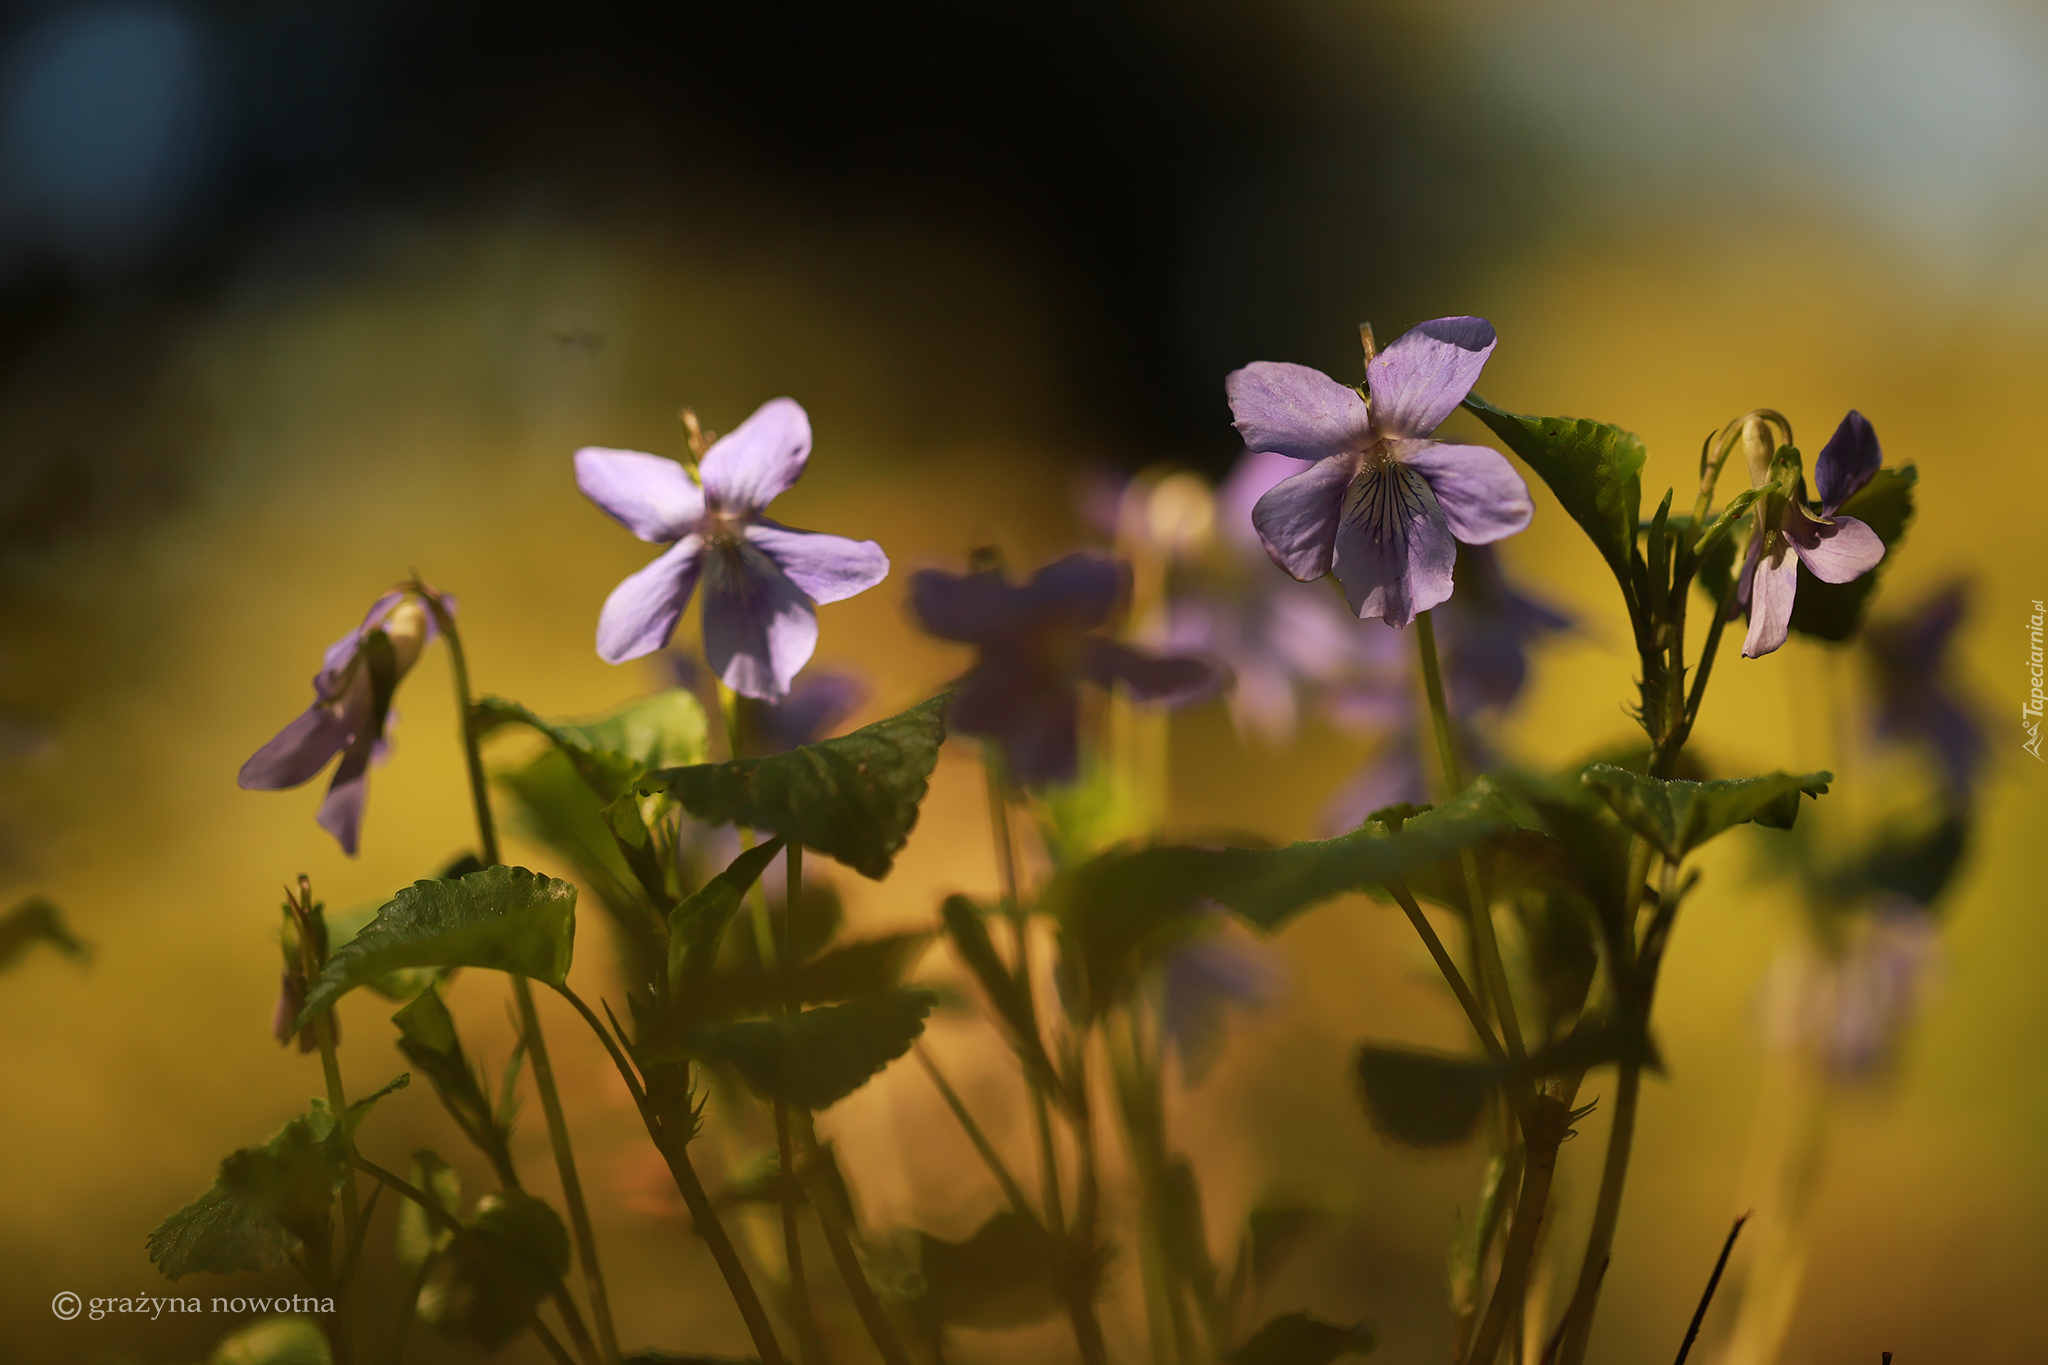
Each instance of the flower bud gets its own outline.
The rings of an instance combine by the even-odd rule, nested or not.
[[[1752,412],[1742,419],[1738,441],[1745,460],[1752,488],[1762,488],[1772,480],[1772,462],[1778,445],[1771,424],[1760,412]]]
[[[1205,481],[1198,475],[1183,472],[1170,475],[1153,487],[1146,508],[1149,538],[1171,556],[1184,558],[1201,550],[1211,538],[1215,521],[1214,497]]]
[[[410,671],[427,642],[431,621],[428,609],[416,596],[408,594],[394,606],[379,627],[389,639],[393,648],[397,676],[401,677]]]

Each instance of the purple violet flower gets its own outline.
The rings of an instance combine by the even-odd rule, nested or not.
[[[1889,898],[1858,917],[1845,942],[1829,949],[1802,943],[1781,953],[1768,971],[1761,995],[1766,1036],[1779,1047],[1809,1047],[1829,1079],[1843,1085],[1879,1079],[1897,1063],[1907,1031],[1923,1009],[1943,961],[1939,925],[1924,908],[1902,898]]]
[[[376,601],[361,623],[327,649],[321,670],[313,680],[317,700],[247,761],[240,770],[237,783],[246,790],[284,790],[312,780],[338,753],[342,757],[316,818],[350,857],[357,854],[370,763],[382,760],[388,750],[392,692],[439,632],[434,616],[413,588],[391,590]],[[456,601],[446,594],[435,594],[444,611],[453,614]]]
[[[821,668],[809,668],[793,680],[787,694],[777,702],[751,702],[741,711],[744,755],[750,757],[785,752],[831,736],[868,699],[868,686],[852,674]],[[695,661],[677,651],[663,655],[677,686],[696,694],[701,671]]]
[[[1858,519],[1836,515],[1836,511],[1871,479],[1882,462],[1881,450],[1869,421],[1852,409],[1814,460],[1814,481],[1822,503],[1818,516],[1807,505],[1803,477],[1788,500],[1777,528],[1760,527],[1751,539],[1738,590],[1738,601],[1750,610],[1750,625],[1742,656],[1758,659],[1780,648],[1788,637],[1800,563],[1822,582],[1846,583],[1873,569],[1884,558],[1885,545],[1876,532]],[[1750,458],[1751,487],[1762,487],[1771,481],[1768,445],[1752,446]]]
[[[597,653],[615,665],[666,646],[701,576],[704,581],[703,633],[706,656],[726,685],[743,695],[766,701],[780,699],[817,645],[815,605],[843,600],[878,584],[888,573],[889,561],[877,543],[788,528],[762,515],[773,499],[793,485],[805,469],[812,441],[807,414],[794,400],[779,397],[761,406],[740,426],[710,446],[695,472],[669,459],[639,452],[589,447],[575,452],[578,489],[639,538],[671,548],[617,587],[603,606],[597,632]]]
[[[1125,590],[1126,570],[1118,562],[1075,553],[1042,568],[1024,584],[1014,586],[998,568],[959,575],[928,569],[913,575],[910,603],[922,626],[937,637],[978,646],[980,658],[956,684],[951,723],[957,732],[991,738],[1001,745],[1011,779],[1027,787],[1070,781],[1078,775],[1079,683],[1085,679],[1104,689],[1119,681],[1139,700],[1181,704],[1210,693],[1221,681],[1215,669],[1196,658],[1155,656],[1089,633],[1106,624]]]
[[[1226,387],[1236,426],[1250,450],[1310,463],[1259,498],[1252,519],[1273,562],[1301,582],[1335,573],[1355,614],[1399,627],[1451,597],[1456,543],[1488,544],[1525,529],[1534,511],[1526,485],[1503,456],[1488,447],[1440,443],[1429,438],[1471,390],[1496,342],[1495,331],[1483,318],[1450,317],[1419,324],[1371,360],[1363,393],[1304,365],[1260,361],[1228,375]]]
[[[1948,652],[1967,607],[1967,584],[1957,581],[1940,590],[1902,618],[1873,624],[1863,636],[1876,693],[1875,730],[1880,737],[1897,742],[1923,741],[1933,751],[1946,778],[1951,799],[1960,804],[1968,800],[1981,773],[1988,746],[1977,708],[1949,680]]]
[[[1285,987],[1286,975],[1277,952],[1230,921],[1226,911],[1212,902],[1204,907],[1211,917],[1209,924],[1167,952],[1163,961],[1162,1023],[1167,1040],[1180,1055],[1183,1083],[1193,1087],[1207,1075],[1220,1055],[1225,1038],[1227,1006],[1261,1009],[1277,1000]]]

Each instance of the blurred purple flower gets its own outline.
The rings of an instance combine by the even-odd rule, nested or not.
[[[1502,455],[1488,447],[1447,444],[1428,439],[1471,389],[1497,340],[1493,328],[1483,318],[1457,317],[1423,322],[1370,361],[1365,394],[1301,365],[1259,361],[1226,377],[1226,388],[1236,425],[1249,449],[1311,463],[1260,497],[1252,517],[1271,560],[1299,581],[1313,580],[1335,571],[1354,614],[1400,627],[1452,596],[1456,541],[1487,544],[1525,529],[1533,511],[1527,487]]]
[[[1801,562],[1821,582],[1846,583],[1873,569],[1884,558],[1885,546],[1874,530],[1855,518],[1837,516],[1835,511],[1869,481],[1881,464],[1881,451],[1873,429],[1859,411],[1850,410],[1815,460],[1814,481],[1822,503],[1818,516],[1808,507],[1803,478],[1795,487],[1776,528],[1761,528],[1751,539],[1738,590],[1738,601],[1750,610],[1750,627],[1741,653],[1748,658],[1761,658],[1782,646],[1788,636]],[[1768,447],[1759,447],[1750,458],[1751,487],[1764,487],[1771,479]]]
[[[1919,741],[1928,744],[1940,763],[1953,801],[1966,804],[1980,775],[1988,748],[1983,726],[1976,707],[1952,685],[1947,653],[1967,608],[1967,585],[1958,580],[1933,595],[1905,616],[1872,625],[1863,636],[1876,692],[1875,730],[1881,737],[1897,742]]]
[[[853,674],[813,667],[796,676],[784,698],[770,702],[751,701],[742,711],[743,747],[747,757],[784,752],[828,737],[868,699],[868,686]],[[696,695],[701,674],[697,661],[678,651],[669,651],[663,657],[677,686]]]
[[[1919,1013],[1942,956],[1937,922],[1922,907],[1902,897],[1884,901],[1852,922],[1849,940],[1833,951],[1802,944],[1781,954],[1766,977],[1763,998],[1766,1034],[1779,1046],[1811,1046],[1826,1073],[1837,1082],[1852,1083],[1877,1078],[1896,1061],[1904,1035]]]
[[[1358,829],[1373,812],[1397,804],[1428,804],[1436,801],[1440,783],[1433,732],[1426,717],[1395,731],[1326,803],[1321,814],[1321,827],[1333,836]],[[1498,755],[1472,727],[1458,726],[1457,731],[1460,758],[1470,772],[1486,772],[1498,766]]]
[[[356,856],[370,763],[384,758],[393,714],[389,708],[394,689],[439,631],[433,615],[413,588],[400,588],[380,596],[360,624],[327,649],[321,670],[313,680],[317,700],[245,763],[237,778],[243,789],[280,790],[296,787],[314,778],[338,753],[342,757],[316,818],[350,856]],[[443,609],[452,615],[456,605],[452,596],[436,594]]]
[[[1168,952],[1163,963],[1163,1023],[1166,1039],[1180,1053],[1184,1083],[1198,1084],[1221,1053],[1227,1006],[1261,1008],[1277,999],[1286,979],[1274,950],[1234,926],[1220,906],[1211,906],[1214,923]]]
[[[877,543],[788,528],[762,516],[773,499],[797,482],[812,448],[808,416],[793,399],[769,401],[706,452],[695,476],[673,460],[638,452],[590,447],[575,452],[575,468],[580,491],[640,538],[672,548],[619,585],[604,604],[597,631],[597,651],[607,662],[620,663],[662,649],[672,635],[700,576],[704,578],[703,644],[714,671],[737,693],[763,700],[780,699],[818,641],[814,605],[844,600],[881,582],[890,565]]]
[[[957,684],[951,722],[956,731],[991,738],[1001,746],[1011,779],[1027,787],[1069,781],[1078,775],[1079,684],[1084,678],[1105,689],[1119,680],[1137,700],[1181,704],[1211,692],[1221,680],[1213,667],[1195,658],[1154,656],[1088,633],[1106,624],[1124,591],[1126,572],[1120,563],[1075,553],[1041,569],[1022,585],[1012,585],[999,569],[982,569],[964,576],[924,569],[912,577],[911,607],[925,629],[940,638],[979,646],[979,659]]]
[[[1527,681],[1529,646],[1547,635],[1572,630],[1573,619],[1548,604],[1519,592],[1508,580],[1492,547],[1465,545],[1459,551],[1459,576],[1464,589],[1446,608],[1439,623],[1447,698],[1455,714],[1466,717],[1482,709],[1504,710],[1514,702]]]

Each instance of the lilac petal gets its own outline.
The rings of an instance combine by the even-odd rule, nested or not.
[[[358,853],[360,828],[367,795],[368,769],[375,738],[359,735],[345,754],[316,816],[317,823],[335,837],[346,855],[353,857]]]
[[[1210,694],[1219,687],[1223,679],[1216,669],[1200,659],[1184,657],[1159,657],[1107,640],[1091,637],[1083,640],[1082,674],[1106,689],[1119,680],[1135,700],[1183,705]]]
[[[604,603],[597,629],[597,653],[607,662],[617,664],[654,652],[667,644],[689,600],[703,565],[704,543],[700,537],[689,534],[655,560],[619,584]]]
[[[1374,359],[1367,370],[1373,425],[1381,436],[1396,438],[1428,438],[1473,388],[1497,340],[1493,327],[1481,317],[1450,317],[1422,323],[1403,335]]]
[[[1011,780],[1029,788],[1070,781],[1078,775],[1078,691],[1071,683],[1013,667],[983,665],[976,668],[958,688],[951,711],[951,725],[956,732],[993,739],[1001,747]]]
[[[1882,452],[1872,426],[1860,412],[1851,409],[1815,459],[1814,480],[1826,515],[1831,515],[1872,478],[1882,463]]]
[[[1736,585],[1736,603],[1746,611],[1750,606],[1754,575],[1765,535],[1752,535],[1745,553],[1745,558]]]
[[[1217,491],[1216,510],[1218,531],[1232,544],[1243,549],[1255,549],[1260,544],[1252,522],[1253,507],[1275,484],[1302,471],[1301,463],[1278,453],[1248,451],[1238,461]]]
[[[1236,427],[1249,450],[1311,461],[1363,450],[1372,440],[1372,420],[1365,401],[1355,390],[1307,366],[1281,362],[1257,362],[1227,375],[1225,386]]]
[[[840,536],[794,529],[763,519],[745,527],[745,538],[769,557],[814,603],[823,604],[844,600],[878,584],[886,577],[891,564],[876,541],[854,541]]]
[[[1773,535],[1771,545],[1761,554],[1752,581],[1749,631],[1742,651],[1743,657],[1760,658],[1780,648],[1786,641],[1796,593],[1798,558],[1782,535]]]
[[[767,555],[744,540],[713,546],[706,559],[703,628],[706,656],[712,668],[735,692],[764,701],[777,701],[787,694],[791,681],[813,654],[818,636],[815,609],[803,592]]]
[[[797,481],[805,467],[813,440],[806,411],[791,398],[777,398],[765,403],[742,424],[716,442],[701,460],[700,471],[707,499],[721,509],[731,512],[759,512]]]
[[[1351,460],[1333,459],[1320,462],[1274,485],[1253,507],[1253,523],[1272,561],[1297,580],[1306,582],[1323,576],[1331,570],[1340,517],[1356,467]]]
[[[1092,629],[1107,622],[1127,587],[1128,571],[1121,562],[1093,554],[1077,553],[1059,559],[1035,572],[1021,590],[1021,604],[1032,616],[1062,620],[1081,630]]]
[[[324,703],[311,706],[245,762],[238,775],[238,786],[251,790],[281,790],[299,786],[317,775],[348,743],[352,727],[341,707]]]
[[[1362,474],[1348,494],[1337,536],[1334,569],[1353,611],[1362,619],[1379,616],[1390,626],[1405,627],[1418,612],[1432,608],[1451,597],[1457,547],[1428,483],[1418,473],[1391,462]]]
[[[779,704],[764,709],[764,751],[778,752],[812,743],[830,733],[866,700],[868,689],[859,679],[841,673],[814,671],[794,683],[788,696]]]
[[[639,452],[587,446],[573,455],[577,487],[594,503],[643,541],[666,544],[682,538],[702,520],[705,508],[704,492],[681,465],[673,460]]]
[[[912,574],[909,604],[924,629],[937,637],[962,643],[976,643],[999,636],[1011,628],[1018,612],[1018,590],[1006,582],[1001,574],[990,569],[961,576],[933,568]]]
[[[1534,512],[1527,485],[1502,454],[1489,447],[1403,440],[1392,446],[1401,462],[1428,481],[1454,538],[1472,545],[1487,545],[1528,528]]]
[[[1798,557],[1817,578],[1828,583],[1847,583],[1875,567],[1884,557],[1885,547],[1880,537],[1862,521],[1848,517],[1836,517],[1829,521],[1815,520],[1796,504],[1788,510],[1784,530]]]

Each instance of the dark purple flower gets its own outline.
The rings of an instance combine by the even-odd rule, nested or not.
[[[1464,588],[1442,614],[1439,622],[1445,682],[1450,705],[1456,714],[1468,716],[1481,709],[1504,710],[1514,702],[1527,681],[1528,647],[1547,635],[1572,630],[1572,618],[1541,601],[1518,592],[1505,576],[1496,554],[1489,546],[1460,546],[1459,575]]]
[[[1184,1083],[1197,1085],[1219,1057],[1224,1039],[1226,1009],[1230,1006],[1262,1008],[1278,998],[1286,978],[1273,950],[1233,924],[1224,910],[1210,902],[1211,923],[1168,951],[1163,962],[1162,1022],[1166,1038],[1180,1055]]]
[[[642,540],[672,547],[617,587],[603,607],[597,633],[598,654],[617,664],[666,646],[701,576],[704,581],[704,648],[715,672],[737,693],[763,700],[779,699],[816,647],[815,605],[843,600],[880,583],[889,570],[887,557],[876,543],[787,528],[761,515],[774,498],[792,486],[803,472],[812,444],[806,411],[790,398],[773,399],[709,448],[695,473],[672,460],[632,451],[584,447],[574,455],[579,489]]]
[[[745,756],[785,752],[828,737],[867,700],[868,687],[854,675],[814,667],[798,675],[782,700],[771,702],[750,701],[741,712]],[[696,694],[701,672],[695,661],[677,652],[663,655],[678,686]]]
[[[1901,618],[1874,624],[1863,635],[1876,693],[1875,729],[1880,736],[1897,742],[1922,741],[1933,750],[1945,775],[1952,800],[1966,802],[1983,767],[1988,744],[1977,708],[1952,685],[1948,657],[1950,646],[1967,607],[1967,585],[1958,580],[1939,591]]]
[[[342,757],[316,818],[351,857],[357,853],[370,763],[385,756],[391,719],[390,702],[396,686],[439,632],[433,615],[412,587],[396,589],[379,598],[359,625],[329,647],[314,683],[316,702],[242,765],[237,781],[243,789],[280,790],[296,787],[314,778],[338,753]],[[454,598],[436,594],[445,612],[454,613]]]
[[[1120,563],[1077,553],[1042,568],[1023,585],[1013,585],[999,569],[985,569],[963,575],[923,569],[912,578],[911,606],[924,628],[943,639],[976,645],[981,656],[956,685],[951,722],[955,731],[991,738],[1000,744],[1012,779],[1029,787],[1073,780],[1078,774],[1079,683],[1084,679],[1105,688],[1120,681],[1135,699],[1173,704],[1191,701],[1213,690],[1221,680],[1211,666],[1195,658],[1154,656],[1090,633],[1107,623],[1125,589],[1126,572]]]
[[[1776,527],[1761,526],[1752,537],[1738,590],[1738,600],[1750,610],[1750,624],[1742,656],[1756,659],[1781,648],[1788,636],[1801,562],[1820,581],[1845,584],[1877,566],[1886,550],[1878,534],[1858,519],[1836,515],[1836,510],[1868,482],[1881,464],[1881,450],[1870,423],[1857,411],[1851,410],[1816,458],[1813,478],[1822,503],[1818,516],[1808,506],[1803,478],[1797,483]],[[1772,479],[1769,442],[1751,443],[1749,461],[1752,487],[1765,487]]]
[[[1399,627],[1451,597],[1456,543],[1488,544],[1525,529],[1533,513],[1527,486],[1502,455],[1487,447],[1447,444],[1428,439],[1470,391],[1497,340],[1493,328],[1483,319],[1457,316],[1420,324],[1371,360],[1364,393],[1303,365],[1258,362],[1229,375],[1225,384],[1236,426],[1249,449],[1311,463],[1260,497],[1252,518],[1272,561],[1301,582],[1335,573],[1355,614]]]

